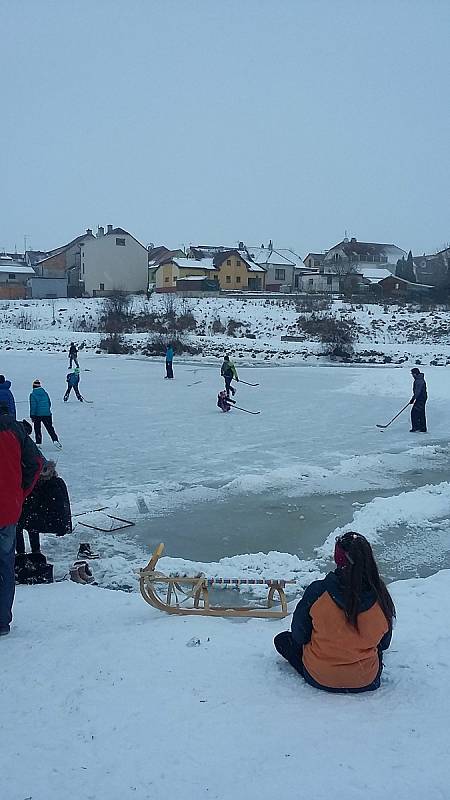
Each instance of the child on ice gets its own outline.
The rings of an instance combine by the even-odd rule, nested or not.
[[[217,405],[224,413],[229,411],[232,407],[231,405],[234,401],[228,398],[226,390],[221,390],[218,394]]]

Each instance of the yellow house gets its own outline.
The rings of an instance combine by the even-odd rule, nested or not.
[[[232,250],[220,253],[214,256],[213,261],[215,267],[218,271],[218,279],[221,290],[239,290],[260,291],[265,289],[265,284],[266,270],[262,267],[251,260],[248,256],[243,254],[240,250]]]
[[[265,289],[266,270],[237,249],[219,253],[212,257],[205,257],[200,259],[171,257],[160,264],[156,271],[156,292],[165,292],[176,291],[177,280],[193,276],[204,277],[217,280],[221,291],[246,291],[260,291]]]
[[[178,279],[194,276],[202,276],[213,279],[218,277],[218,272],[213,263],[213,258],[205,258],[198,260],[187,258],[171,257],[166,261],[162,262],[156,271],[156,292],[165,292],[176,291],[176,283]]]

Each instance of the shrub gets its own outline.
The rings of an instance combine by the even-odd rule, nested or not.
[[[226,328],[225,327],[222,323],[220,319],[221,318],[216,317],[213,321],[211,327],[212,333],[225,333]]]
[[[169,345],[169,343],[172,347],[175,355],[180,355],[184,353],[195,355],[201,352],[199,348],[192,346],[179,337],[173,337],[165,335],[154,335],[149,337],[147,344],[143,351],[144,354],[150,356],[164,356]]]
[[[32,330],[36,328],[36,322],[33,317],[29,313],[22,311],[16,319],[15,322],[15,327],[22,329]]]
[[[133,351],[133,348],[126,343],[123,337],[117,333],[111,333],[108,337],[101,340],[99,344],[100,349],[105,351],[109,354],[126,354]]]
[[[326,315],[320,316],[313,314],[309,317],[300,317],[298,321],[298,326],[303,330],[305,334],[319,340],[324,345],[323,354],[338,358],[350,358],[353,352],[353,343],[356,337],[354,326],[348,320],[340,319],[330,315]]]
[[[192,311],[188,310],[175,317],[175,329],[181,332],[186,331],[195,331],[197,327],[197,323]]]
[[[235,336],[236,332],[239,328],[243,327],[243,323],[235,320],[231,318],[228,322],[226,331],[228,336]]]

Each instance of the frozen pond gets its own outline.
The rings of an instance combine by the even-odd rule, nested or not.
[[[27,414],[27,399],[33,378],[39,377],[52,396],[55,426],[65,447],[59,455],[46,443],[43,451],[47,457],[58,455],[58,469],[67,482],[76,512],[106,506],[119,516],[137,521],[135,527],[112,535],[77,529],[76,537],[91,539],[101,552],[104,574],[133,568],[158,541],[165,541],[168,556],[213,563],[226,556],[275,552],[318,562],[322,569],[331,548],[315,552],[342,527],[350,523],[374,541],[388,577],[428,573],[448,563],[447,528],[450,506],[448,463],[450,372],[444,368],[426,369],[430,398],[428,435],[410,435],[407,410],[386,432],[376,428],[376,422],[387,422],[411,396],[410,368],[312,367],[243,367],[234,354],[241,378],[260,385],[255,388],[239,384],[237,399],[243,407],[262,411],[257,417],[236,411],[223,415],[216,407],[220,364],[175,363],[175,381],[164,381],[163,365],[145,359],[81,354],[81,391],[93,404],[62,403],[67,362],[61,354],[7,351],[2,354],[2,370],[12,381],[20,414]],[[48,542],[51,553],[66,558],[76,544],[68,538],[63,542]],[[436,492],[421,488],[429,484],[441,485]],[[144,502],[147,513],[137,511]]]

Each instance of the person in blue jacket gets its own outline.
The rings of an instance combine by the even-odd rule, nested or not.
[[[8,380],[6,380],[4,375],[0,375],[0,405],[7,405],[9,415],[16,419],[16,410],[14,397],[11,391],[11,382]]]
[[[79,388],[80,372],[79,368],[74,368],[73,371],[69,372],[66,378],[67,384],[67,388],[64,397],[64,402],[67,402],[71,391],[73,389],[79,401],[83,402],[83,398],[79,392]]]
[[[165,377],[169,379],[173,379],[174,375],[173,374],[173,359],[174,355],[173,346],[169,345],[166,351],[165,361],[166,367],[166,375]]]
[[[42,444],[42,435],[41,424],[43,424],[53,442],[57,448],[61,449],[62,446],[60,442],[53,426],[51,410],[51,401],[48,394],[41,385],[40,381],[37,379],[33,381],[33,389],[29,397],[30,403],[30,417],[33,423],[35,436],[35,440],[38,445]]]

